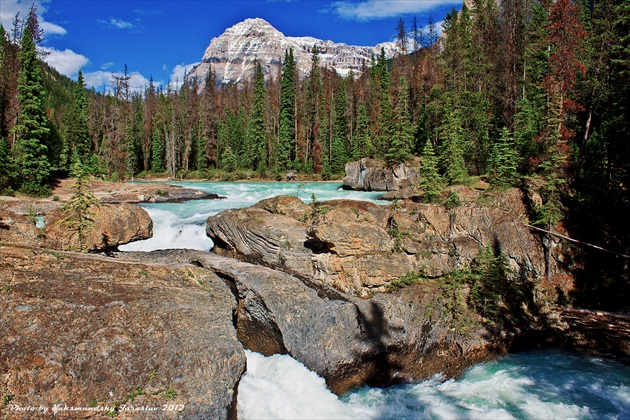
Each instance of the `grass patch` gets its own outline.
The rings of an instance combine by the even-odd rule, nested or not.
[[[166,400],[170,400],[175,398],[178,394],[176,390],[170,386],[163,390],[161,397]]]
[[[410,272],[402,276],[389,282],[385,287],[387,292],[392,292],[403,288],[409,286],[420,283],[426,283],[432,280],[416,272]]]

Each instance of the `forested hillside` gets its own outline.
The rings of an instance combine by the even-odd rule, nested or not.
[[[270,179],[291,170],[314,174],[324,179],[340,176],[346,162],[364,157],[383,159],[392,164],[422,157],[422,183],[427,199],[435,199],[444,186],[470,182],[471,177],[484,177],[495,187],[534,185],[543,199],[535,217],[538,224],[549,229],[562,220],[583,238],[623,254],[630,254],[630,233],[626,220],[630,212],[630,44],[630,4],[623,0],[572,1],[474,0],[446,15],[440,40],[433,24],[425,34],[414,19],[408,32],[402,19],[396,27],[400,54],[389,62],[382,53],[360,77],[343,77],[320,67],[317,47],[312,48],[312,68],[306,79],[298,80],[292,51],[287,51],[279,74],[266,84],[259,65],[246,87],[217,86],[211,72],[200,90],[195,80],[186,80],[181,87],[148,85],[144,92],[131,92],[128,73],[114,79],[114,91],[102,93],[86,90],[80,73],[76,84],[42,64],[37,46],[43,38],[34,12],[8,30],[0,29],[0,190],[46,196],[53,176],[69,170],[73,161],[80,162],[94,175],[117,180],[150,173],[170,176],[231,177],[254,172]],[[629,259],[613,255],[596,258],[600,270],[627,278]],[[610,289],[603,278],[599,289]]]

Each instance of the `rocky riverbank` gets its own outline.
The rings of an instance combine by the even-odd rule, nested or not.
[[[265,200],[249,208],[224,211],[208,219],[207,234],[215,244],[214,252],[227,256],[285,271],[305,280],[318,280],[344,292],[365,296],[374,291],[381,291],[393,281],[412,272],[431,278],[441,277],[470,266],[483,248],[490,248],[495,256],[504,255],[506,260],[507,277],[519,283],[538,283],[548,274],[552,280],[566,274],[555,259],[547,259],[541,238],[523,223],[529,219],[521,190],[513,189],[500,194],[482,196],[472,191],[459,191],[463,201],[454,208],[403,201],[385,207],[366,202],[339,200],[309,206],[292,196],[283,196]],[[566,280],[562,287],[570,287]]]
[[[63,205],[70,200],[75,192],[72,186],[75,181],[65,178],[56,186],[51,197],[38,199],[19,197],[0,197],[0,243],[20,244],[58,250],[107,251],[115,250],[120,245],[151,238],[153,234],[153,223],[147,212],[134,204],[149,202],[177,202],[202,199],[220,199],[220,196],[198,190],[167,184],[134,184],[105,182],[93,180],[84,188],[91,192],[95,200],[89,207],[83,210],[84,223],[80,235],[76,219],[76,209],[71,212],[63,210]],[[36,226],[36,217],[44,217],[44,229]]]
[[[425,284],[390,293],[384,293],[365,299],[340,292],[323,283],[313,282],[307,284],[295,277],[280,271],[200,251],[172,250],[146,253],[129,253],[117,257],[126,261],[153,262],[188,262],[212,271],[226,282],[238,302],[234,320],[239,339],[246,348],[268,355],[278,353],[289,354],[326,379],[328,386],[333,392],[341,394],[356,386],[365,384],[384,385],[407,380],[417,381],[441,372],[449,376],[457,375],[465,368],[479,361],[491,358],[505,351],[511,338],[484,326],[478,317],[464,321],[455,329],[447,300],[441,298],[441,290],[434,285]]]
[[[245,369],[244,347],[265,354],[288,353],[324,378],[330,389],[338,395],[363,384],[383,386],[401,381],[419,381],[440,372],[454,377],[474,363],[493,358],[521,344],[561,344],[585,348],[604,338],[577,332],[571,323],[582,322],[553,309],[557,293],[566,293],[572,285],[561,248],[556,243],[550,260],[542,240],[525,226],[528,197],[517,189],[489,195],[461,189],[461,205],[451,208],[406,201],[384,206],[346,200],[308,205],[289,195],[265,200],[247,209],[225,211],[208,219],[207,232],[216,243],[216,253],[188,250],[123,253],[109,251],[109,256],[49,250],[52,237],[64,237],[50,229],[46,242],[31,218],[6,211],[0,215],[0,365],[3,416],[11,417],[10,407],[67,405],[81,407],[108,407],[116,418],[137,418],[124,407],[183,407],[182,413],[142,413],[144,417],[233,418],[239,380]],[[609,347],[627,355],[627,323],[614,330],[616,343]],[[479,276],[480,253],[490,250],[489,277]],[[104,236],[103,220],[116,220],[109,212],[96,214],[97,238]],[[138,208],[101,204],[115,208],[132,220]],[[91,417],[108,414],[102,410]]]
[[[194,189],[163,183],[145,183],[139,184],[108,182],[96,180],[92,180],[87,183],[86,190],[91,191],[100,203],[115,204],[126,203],[130,204],[162,202],[180,202],[189,200],[208,199],[215,199],[222,198],[217,195]],[[71,198],[75,191],[72,186],[76,182],[72,179],[62,179],[54,186],[50,197],[44,198],[16,197],[0,196],[0,210],[6,210],[22,215],[43,216],[51,211],[60,207]]]

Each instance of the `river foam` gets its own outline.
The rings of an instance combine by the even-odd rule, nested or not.
[[[247,350],[248,368],[239,385],[238,407],[239,419],[416,419],[420,418],[443,419],[541,419],[556,418],[605,419],[630,419],[630,368],[619,363],[572,354],[543,351],[509,355],[494,361],[477,365],[466,372],[461,378],[446,380],[439,374],[421,383],[399,385],[384,389],[367,387],[359,388],[339,398],[329,391],[323,379],[286,354],[267,357]]]

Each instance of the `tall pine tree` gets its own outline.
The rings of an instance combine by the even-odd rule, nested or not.
[[[451,110],[447,115],[446,120],[441,128],[440,137],[442,141],[442,148],[441,152],[442,164],[444,171],[444,177],[450,185],[461,183],[466,181],[468,177],[464,158],[463,145],[463,131],[460,114],[455,110]]]
[[[409,110],[409,96],[407,83],[404,78],[401,78],[398,91],[392,124],[390,129],[391,135],[390,147],[386,155],[386,159],[389,165],[393,164],[402,163],[411,157],[411,153],[413,146],[413,124],[412,126]]]
[[[64,149],[68,151],[68,156],[74,162],[78,161],[84,163],[88,162],[91,152],[91,145],[88,128],[87,119],[87,98],[82,71],[80,69],[78,73],[77,83],[74,93],[74,100],[70,123]]]
[[[420,182],[420,187],[424,194],[426,201],[431,202],[435,200],[440,194],[442,190],[443,184],[437,168],[438,164],[433,145],[428,138],[423,149],[422,163],[420,173],[421,177]]]
[[[268,168],[268,155],[267,134],[266,111],[266,93],[264,76],[261,65],[258,61],[255,68],[254,81],[254,94],[252,108],[248,125],[248,131],[247,133],[249,162],[252,168],[262,172]]]
[[[390,127],[393,116],[393,109],[390,92],[390,74],[384,48],[381,48],[381,52],[372,71],[373,75],[371,81],[375,82],[376,90],[376,100],[378,104],[378,114],[376,119],[377,123],[376,138],[376,142],[375,147],[378,158],[383,158],[389,149],[389,144],[391,137]]]
[[[356,130],[355,128],[353,147],[353,159],[359,159],[367,157],[374,157],[374,148],[370,131],[370,127],[368,118],[367,111],[364,105],[360,105],[358,112],[357,119]]]
[[[49,131],[43,100],[45,94],[43,90],[40,63],[37,57],[36,46],[28,26],[24,31],[21,42],[20,62],[22,63],[22,69],[19,76],[18,97],[21,107],[18,122],[14,129],[17,135],[13,151],[16,167],[19,172],[20,189],[24,192],[31,195],[47,195],[51,192],[47,184],[50,172],[50,166],[46,141]]]
[[[334,102],[334,111],[333,132],[331,162],[331,173],[338,173],[343,172],[345,164],[348,160],[347,138],[348,136],[348,125],[346,111],[346,85],[345,80],[342,79]]]
[[[280,107],[278,149],[278,169],[283,170],[291,168],[296,158],[295,117],[296,85],[297,81],[296,76],[296,66],[292,48],[285,52],[285,56],[282,68],[282,73],[280,97]]]
[[[323,115],[323,106],[324,104],[322,79],[320,65],[319,51],[316,44],[314,45],[312,51],[311,71],[307,82],[306,103],[306,131],[306,148],[304,156],[305,169],[310,170],[311,169],[316,173],[321,173],[323,168],[324,151],[322,149],[322,135],[321,131]]]

